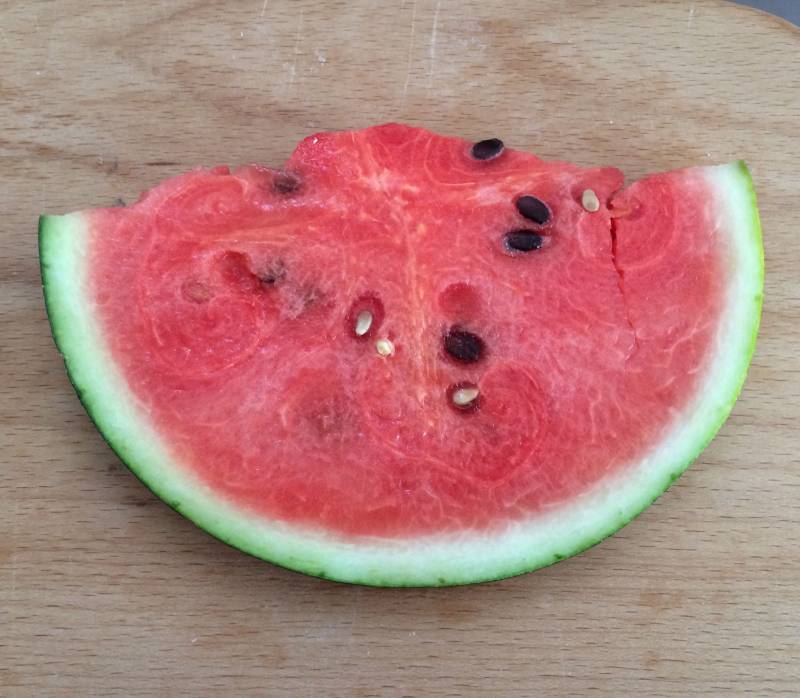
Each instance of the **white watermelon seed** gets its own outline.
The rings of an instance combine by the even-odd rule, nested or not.
[[[370,311],[364,310],[359,313],[356,320],[354,331],[357,336],[364,336],[369,330],[373,321],[373,316]]]
[[[581,201],[584,209],[590,212],[595,212],[599,210],[600,206],[600,202],[595,192],[591,189],[587,189],[583,191]]]
[[[379,355],[386,357],[392,355],[394,352],[394,346],[392,342],[388,339],[383,339],[377,340],[376,345],[376,350]]]
[[[459,407],[464,407],[469,405],[479,396],[479,389],[476,387],[464,387],[454,391],[452,395],[452,400],[455,405]]]

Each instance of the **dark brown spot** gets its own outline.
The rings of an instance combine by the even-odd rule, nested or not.
[[[300,188],[301,181],[298,175],[290,172],[278,172],[273,179],[273,187],[276,192],[283,195],[287,195],[295,192]]]
[[[526,195],[518,198],[516,202],[516,206],[520,214],[527,219],[541,225],[547,223],[550,219],[550,211],[547,205],[539,199],[530,195]]]
[[[330,300],[324,289],[317,286],[310,282],[303,282],[299,283],[292,281],[276,286],[281,316],[286,319],[294,320],[309,312],[322,312],[330,308]]]
[[[204,284],[195,280],[189,280],[184,283],[182,287],[182,294],[187,301],[200,304],[208,302],[211,298],[212,295],[210,289]]]
[[[471,151],[472,157],[478,160],[488,160],[493,159],[501,155],[504,150],[504,145],[503,141],[497,138],[492,138],[476,142],[472,147]]]
[[[509,232],[505,235],[504,242],[507,250],[514,252],[528,252],[540,249],[543,243],[543,238],[535,232],[523,229]]]
[[[257,274],[258,279],[264,284],[269,285],[274,285],[285,280],[287,273],[285,262],[281,259],[276,259],[268,264],[262,271]]]
[[[444,348],[447,354],[458,361],[465,363],[474,363],[480,359],[484,351],[485,346],[483,341],[480,337],[473,333],[458,327],[452,327],[446,333],[443,340]]]
[[[322,300],[324,296],[323,292],[318,287],[307,284],[299,287],[296,297],[302,306],[301,311],[305,311]]]

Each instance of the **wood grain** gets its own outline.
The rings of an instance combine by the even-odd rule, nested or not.
[[[726,2],[412,0],[374,4],[366,0],[130,3],[66,0],[0,3],[0,323],[0,693],[4,696],[219,696],[580,696],[797,695],[800,678],[800,599],[798,418],[800,297],[797,218],[799,191],[797,132],[800,113],[800,32],[780,20]],[[195,164],[282,163],[296,140],[314,130],[356,127],[391,119],[474,138],[499,135],[513,146],[590,165],[617,164],[632,178],[653,170],[747,158],[761,199],[768,271],[763,327],[750,378],[730,421],[692,469],[653,507],[614,538],[578,557],[537,573],[489,585],[441,590],[378,590],[337,585],[290,573],[243,555],[210,538],[155,499],[114,457],[79,406],[50,338],[40,291],[35,233],[37,214],[113,204]]]

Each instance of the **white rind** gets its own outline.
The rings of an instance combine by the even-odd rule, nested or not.
[[[247,552],[292,569],[337,580],[377,585],[415,586],[468,583],[505,577],[545,566],[595,544],[624,525],[651,503],[697,456],[725,420],[743,383],[758,327],[763,279],[763,265],[758,217],[750,177],[742,163],[689,171],[706,178],[714,193],[720,230],[730,235],[732,258],[727,300],[717,339],[717,353],[692,403],[677,418],[669,433],[644,459],[620,471],[562,507],[494,533],[472,532],[405,539],[362,538],[347,540],[305,528],[277,523],[235,507],[216,493],[172,457],[168,445],[150,424],[147,412],[129,388],[111,356],[86,289],[89,230],[81,213],[41,219],[40,250],[48,311],[56,340],[81,399],[107,441],[143,482],[161,498],[215,536]]]

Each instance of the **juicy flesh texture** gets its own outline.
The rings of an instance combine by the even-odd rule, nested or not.
[[[712,344],[722,302],[724,263],[706,183],[688,171],[648,178],[615,195],[624,181],[618,169],[584,169],[509,150],[490,162],[471,159],[468,142],[397,124],[353,132],[318,134],[303,141],[285,166],[299,185],[292,191],[283,173],[257,166],[197,171],[163,183],[131,207],[91,211],[91,288],[114,359],[180,462],[232,502],[273,519],[348,535],[407,536],[467,529],[485,530],[556,507],[648,451],[691,395]],[[443,334],[454,325],[481,336],[486,351],[476,363],[457,363],[443,351]],[[513,201],[528,193],[549,205],[552,221],[540,229],[520,216]],[[537,230],[545,239],[540,250],[509,254],[502,236],[516,229]],[[454,385],[473,382],[481,391],[474,410],[458,411],[448,401]],[[374,318],[364,338],[353,334],[354,320],[366,308]],[[592,214],[581,208],[582,192],[591,187],[602,206]],[[376,352],[377,339],[393,342],[391,357]]]

